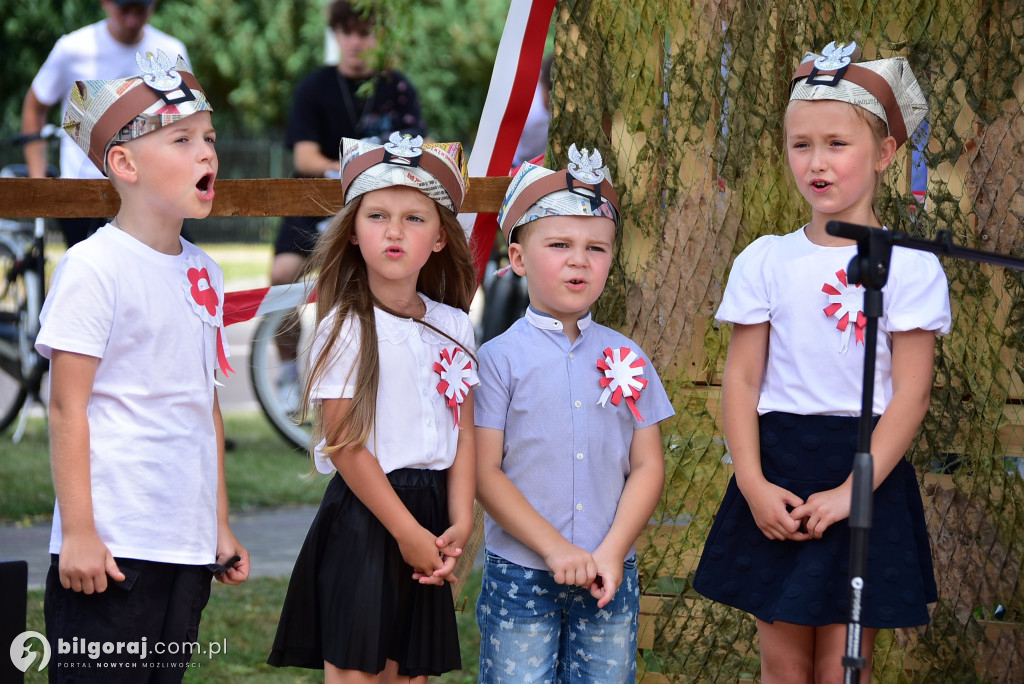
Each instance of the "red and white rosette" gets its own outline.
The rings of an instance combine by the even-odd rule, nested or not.
[[[598,380],[604,389],[598,402],[602,407],[606,407],[609,399],[616,407],[625,399],[626,405],[638,422],[645,422],[635,404],[641,392],[648,385],[648,380],[642,377],[646,362],[634,351],[625,346],[615,349],[609,348],[604,349],[604,357],[598,360],[597,367],[604,375]]]
[[[223,324],[223,309],[220,297],[210,280],[209,272],[198,257],[192,256],[185,261],[185,277],[182,286],[186,294],[186,298],[195,313],[204,321],[217,329],[217,354],[219,367],[226,376],[235,372],[228,362],[225,350],[227,345]]]
[[[839,350],[842,354],[847,352],[852,331],[855,332],[855,344],[865,345],[865,328],[867,321],[862,311],[864,298],[864,289],[858,284],[850,285],[845,270],[841,269],[835,273],[838,280],[838,286],[826,282],[821,290],[829,296],[829,305],[823,309],[825,316],[837,318],[836,328],[842,332],[841,342]]]
[[[455,428],[461,428],[459,407],[464,401],[470,388],[469,381],[472,369],[472,361],[465,352],[457,347],[450,349],[444,348],[440,353],[441,359],[433,363],[433,370],[439,374],[440,380],[437,386],[437,392],[446,398],[446,403],[452,408]]]

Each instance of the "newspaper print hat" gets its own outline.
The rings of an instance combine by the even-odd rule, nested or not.
[[[861,107],[881,118],[886,124],[890,135],[895,138],[898,147],[905,143],[916,130],[928,113],[928,103],[906,59],[902,57],[887,58],[853,64],[852,58],[858,47],[854,41],[848,44],[832,42],[819,54],[807,53],[791,80],[790,100],[838,100]]]
[[[106,152],[115,143],[126,142],[200,111],[213,111],[211,106],[198,82],[181,56],[174,62],[162,51],[158,50],[156,54],[136,52],[136,62],[140,70],[139,75],[121,79],[76,81],[69,95],[63,128],[105,175]]]
[[[424,143],[421,136],[410,137],[394,131],[385,145],[343,137],[341,144],[341,179],[345,205],[366,192],[398,185],[415,188],[454,213],[458,213],[465,196],[468,180],[465,158],[461,143]]]
[[[570,160],[567,168],[554,171],[528,163],[523,164],[510,183],[498,216],[498,221],[507,242],[513,242],[513,232],[518,227],[543,217],[560,215],[608,217],[619,224],[619,200],[599,151],[583,148],[581,153],[573,143],[567,152]]]

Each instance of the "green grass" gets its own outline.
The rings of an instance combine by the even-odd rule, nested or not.
[[[203,615],[198,642],[204,645],[214,642],[220,643],[223,652],[213,656],[205,655],[194,656],[191,662],[198,666],[188,669],[185,682],[202,683],[243,682],[269,684],[323,681],[323,671],[294,668],[274,668],[265,663],[272,644],[287,585],[287,578],[256,578],[241,585],[230,587],[214,582],[209,603]],[[447,684],[470,684],[477,681],[479,638],[474,615],[476,598],[480,589],[480,570],[475,570],[467,580],[463,611],[457,614],[464,669],[431,680]],[[30,591],[27,624],[28,629],[44,633],[43,590]],[[28,672],[25,681],[29,684],[46,682],[45,672]]]
[[[224,416],[226,433],[235,446],[226,456],[228,495],[233,510],[318,503],[328,480],[321,477],[310,483],[306,476],[311,470],[311,461],[279,437],[261,413],[228,413]],[[10,443],[11,428],[0,434],[0,442],[3,446],[0,458],[0,521],[28,522],[39,517],[51,515],[54,501],[45,426],[42,419],[32,419],[22,442],[16,445]]]

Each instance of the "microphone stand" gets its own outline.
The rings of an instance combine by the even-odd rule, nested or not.
[[[973,261],[1024,270],[1024,259],[953,245],[949,231],[940,231],[934,241],[909,236],[905,233],[834,221],[826,223],[826,233],[857,241],[858,253],[851,260],[847,270],[848,282],[864,286],[865,350],[861,412],[858,425],[858,443],[853,462],[851,504],[849,519],[850,539],[850,566],[849,570],[850,612],[847,629],[846,652],[842,660],[846,684],[857,684],[860,672],[866,665],[866,659],[861,654],[861,614],[867,562],[868,541],[872,518],[873,478],[873,458],[870,452],[873,416],[874,377],[878,318],[883,314],[883,299],[881,290],[888,278],[892,247],[900,246]]]

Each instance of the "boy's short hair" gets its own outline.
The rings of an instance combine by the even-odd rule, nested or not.
[[[121,79],[77,81],[69,94],[63,127],[67,133],[82,149],[93,163],[106,175],[106,153],[113,145],[132,140],[197,112],[213,110],[204,92],[181,56],[174,63],[162,50],[155,53],[136,53],[136,61],[140,69],[139,75]]]
[[[581,153],[573,142],[568,153],[570,161],[567,167],[554,171],[525,162],[509,184],[497,220],[508,243],[518,242],[517,229],[535,220],[549,216],[586,216],[611,218],[619,226],[619,200],[599,151],[583,148]]]
[[[832,100],[841,101],[864,109],[884,121],[889,132],[899,147],[910,138],[927,115],[928,103],[905,57],[896,57],[853,63],[858,48],[856,42],[840,43],[833,41],[822,50],[822,55],[807,52],[791,80],[790,91],[790,102],[797,100]]]
[[[343,138],[340,145],[341,179],[345,205],[361,195],[374,190],[395,186],[407,186],[421,191],[428,197],[457,215],[469,184],[464,152],[461,143],[424,143],[422,137],[392,132],[388,142],[383,145],[363,140]]]
[[[375,28],[376,22],[376,16],[375,9],[370,6],[358,9],[350,2],[346,0],[335,0],[328,6],[328,26],[333,30],[341,30],[347,33],[363,31],[371,32]]]

